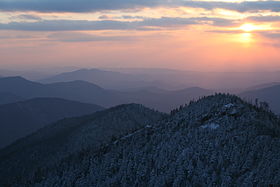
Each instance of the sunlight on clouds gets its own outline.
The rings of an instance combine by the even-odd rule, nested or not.
[[[237,3],[244,2],[244,0],[194,0],[192,1],[206,2],[224,2]]]
[[[240,13],[236,11],[234,11],[223,9],[214,9],[214,12],[213,10],[212,14],[223,18],[236,19],[242,19],[246,17],[248,15]]]
[[[208,2],[221,2],[236,3],[248,2],[263,1],[267,1],[265,0],[193,0],[193,1]],[[276,1],[280,1],[280,0],[273,0]]]
[[[258,29],[258,27],[250,23],[246,23],[246,24],[241,25],[239,29],[245,31],[245,32],[249,32],[254,31]]]
[[[280,21],[274,20],[270,20],[272,16],[280,16],[280,12],[272,12],[268,10],[249,11],[241,12],[219,8],[208,9],[180,6],[143,7],[135,9],[106,10],[93,12],[42,12],[28,11],[0,12],[0,23],[19,22],[40,22],[39,17],[43,20],[60,21],[58,25],[54,25],[55,28],[69,21],[77,20],[82,21],[105,21],[109,20],[132,23],[144,21],[140,27],[131,28],[123,27],[119,27],[114,30],[110,30],[106,27],[96,31],[92,26],[89,30],[80,30],[79,26],[66,30],[56,30],[24,31],[20,30],[14,31],[0,29],[0,52],[4,50],[11,52],[4,55],[2,61],[16,61],[11,58],[17,56],[17,60],[24,59],[27,61],[34,58],[34,61],[42,61],[44,55],[50,58],[54,61],[84,61],[85,64],[91,64],[93,59],[102,64],[102,62],[110,62],[113,66],[115,61],[122,61],[126,63],[134,62],[135,59],[144,66],[149,66],[153,61],[154,67],[159,66],[202,69],[228,67],[230,62],[234,62],[241,67],[246,63],[254,66],[253,60],[260,64],[262,59],[268,59],[276,61],[280,59],[279,46],[273,45],[279,40],[275,38],[278,33],[280,26]],[[242,0],[212,0],[216,2],[245,2]],[[133,49],[133,54],[128,54],[126,49]],[[37,53],[42,56],[34,54],[34,48]],[[268,16],[263,20],[258,18]],[[185,18],[191,18],[189,23]],[[275,43],[268,43],[271,39]],[[211,0],[197,0],[200,1],[213,1]],[[72,26],[71,21],[68,25]],[[277,33],[272,36],[271,33]]]
[[[250,23],[246,23],[242,25],[237,29],[239,29],[245,32],[259,31],[266,30],[270,30],[274,29],[270,26],[272,25],[257,25]]]
[[[168,7],[144,8],[134,11],[112,10],[96,12],[77,13],[61,12],[62,13],[56,12],[49,13],[39,12],[10,12],[0,13],[0,22],[5,23],[19,21],[36,21],[22,18],[21,15],[27,15],[40,17],[44,20],[85,20],[89,21],[104,20],[127,21],[142,20],[146,18],[176,17],[182,18],[203,17],[207,17],[222,18],[232,20],[240,20],[245,19],[252,16],[280,16],[280,12],[271,12],[267,11],[251,12],[242,13],[235,11],[218,8],[211,10],[206,10],[202,8],[194,8],[179,6],[181,7],[166,8]]]
[[[239,42],[245,44],[246,47],[249,47],[258,40],[260,40],[259,36],[253,33],[262,31],[260,32],[270,31],[274,29],[270,24],[260,24],[248,23],[244,23],[238,27],[229,29],[228,32],[232,31],[233,33],[229,33],[227,34],[233,36],[231,40],[231,41],[235,42]],[[233,32],[238,32],[236,33]]]
[[[13,13],[5,13],[0,11],[0,23],[9,23],[10,21],[10,17],[14,15]]]

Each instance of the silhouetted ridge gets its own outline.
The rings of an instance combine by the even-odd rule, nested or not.
[[[43,84],[29,81],[19,77],[15,78],[12,77],[0,79],[0,93],[5,92],[20,96],[26,99],[30,99],[36,97],[52,97],[63,98],[69,100],[79,101],[79,102],[96,104],[107,108],[121,104],[134,103],[139,103],[152,108],[165,112],[167,112],[183,103],[185,103],[192,99],[196,99],[201,96],[212,94],[213,92],[210,90],[199,88],[188,88],[183,90],[173,91],[149,89],[134,91],[125,91],[107,90],[90,82],[75,79],[69,82],[58,82],[50,84]],[[110,82],[115,79],[103,75],[103,77],[107,79],[108,83],[115,84]],[[123,84],[131,79],[126,77],[119,81]],[[19,81],[13,81],[15,80],[21,80]],[[67,81],[66,79],[61,81]]]
[[[0,81],[1,80],[5,80],[16,81],[20,82],[21,81],[26,81],[26,79],[20,76],[13,76],[11,77],[1,77]]]
[[[24,85],[30,85],[28,86],[35,85],[40,85],[40,83],[35,83],[37,82],[30,81],[24,78],[19,76],[14,76],[16,77],[0,77],[0,84],[2,88],[4,85],[4,88],[1,89],[5,89],[5,87],[7,87],[9,88],[9,86],[19,85],[23,84]]]
[[[0,105],[5,104],[12,103],[20,101],[23,101],[24,99],[24,98],[12,93],[6,92],[0,92]]]
[[[241,93],[241,97],[243,97],[247,99],[252,100],[258,99],[260,101],[266,101],[270,106],[274,113],[280,114],[280,101],[279,97],[280,93],[280,84],[275,83],[271,83],[271,84],[264,85],[260,85],[259,88],[257,88]]]
[[[103,107],[97,105],[91,104],[82,103],[58,98],[36,98],[32,99],[3,105],[0,105],[0,126],[1,130],[0,135],[0,147],[4,147],[11,143],[17,139],[25,136],[39,129],[48,124],[67,117],[72,117],[79,116],[96,112],[103,109]]]
[[[62,86],[66,87],[66,86],[70,87],[68,86],[75,88],[83,88],[87,86],[90,88],[102,89],[104,89],[99,86],[95,85],[95,84],[80,80],[75,80],[73,81],[65,82],[61,82],[49,84],[47,85],[56,86]]]

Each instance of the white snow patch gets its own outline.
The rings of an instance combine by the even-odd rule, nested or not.
[[[201,128],[206,129],[207,128],[215,130],[216,129],[220,127],[220,125],[218,124],[212,123],[208,123],[210,124],[206,124],[202,126],[201,127]]]
[[[121,138],[119,139],[123,140],[132,136],[138,133],[144,129],[140,129],[136,131],[125,136],[124,136]]]
[[[234,110],[230,111],[230,114],[233,115],[237,114],[238,112],[238,110],[236,109],[232,109]]]
[[[114,145],[118,143],[120,141],[118,140],[117,140],[113,142]]]
[[[234,104],[230,103],[223,106],[226,108],[230,108],[236,106]]]

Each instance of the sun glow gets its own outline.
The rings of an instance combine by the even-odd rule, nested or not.
[[[261,31],[264,30],[270,30],[272,29],[270,25],[255,25],[251,23],[246,23],[242,25],[237,29],[240,30],[241,30],[245,32]]]
[[[241,24],[240,29],[246,32],[251,32],[258,29],[258,27],[252,24],[248,23],[242,25]]]
[[[240,42],[244,43],[248,43],[252,42],[252,34],[250,33],[242,33],[240,36]]]

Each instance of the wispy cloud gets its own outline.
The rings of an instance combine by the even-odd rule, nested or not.
[[[5,11],[28,11],[51,12],[85,12],[105,10],[127,9],[132,8],[146,7],[150,7],[157,6],[165,4],[171,4],[172,0],[171,1],[167,0],[113,0],[115,1],[109,0],[78,0],[80,1],[72,0],[39,0],[41,1],[27,0],[24,1],[20,0],[14,0],[12,1],[0,1],[0,10]]]
[[[114,21],[109,20],[99,21],[74,20],[41,20],[43,21],[31,22],[13,22],[4,24],[0,24],[0,30],[15,30],[36,31],[60,31],[91,30],[122,30],[133,29],[134,27],[133,25],[128,22]]]
[[[109,42],[116,41],[126,41],[135,40],[136,38],[137,37],[127,36],[103,36],[90,34],[78,32],[54,32],[56,33],[49,34],[47,37],[49,41],[53,41],[72,42],[84,42],[103,41],[111,41]]]
[[[14,19],[15,18],[19,19],[28,20],[42,20],[42,18],[36,15],[28,14],[23,14],[19,15],[15,17],[12,18]]]
[[[246,19],[259,22],[280,22],[280,16],[251,16],[253,17],[249,17]]]
[[[148,18],[141,21],[125,21],[103,20],[94,21],[78,20],[44,20],[33,22],[16,22],[4,23],[0,24],[0,30],[15,30],[38,31],[65,31],[98,30],[144,30],[148,27],[152,27],[167,28],[184,26],[198,24],[205,24],[219,26],[226,26],[233,25],[235,21],[221,18],[197,17],[193,18],[165,17],[160,18]]]
[[[242,12],[254,11],[267,10],[274,12],[279,12],[280,10],[280,1],[254,1],[234,2],[229,2],[211,1],[185,1],[184,5],[187,6],[191,7],[202,8],[211,10],[216,8],[220,8]]]
[[[261,35],[268,38],[272,39],[276,39],[280,40],[280,31],[275,31],[277,32],[273,31],[275,32],[260,32]]]

